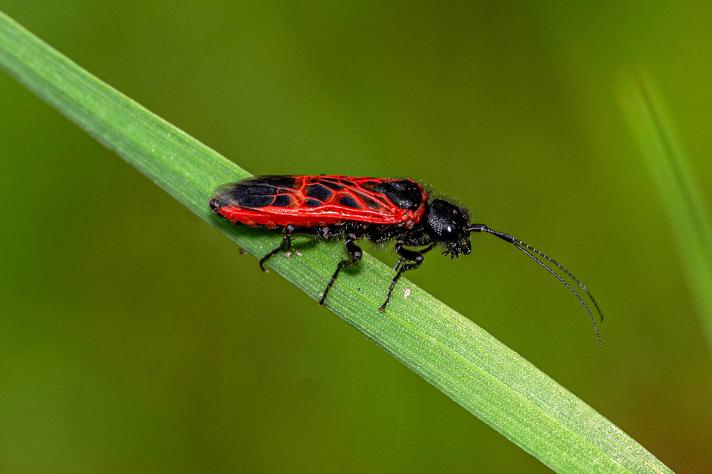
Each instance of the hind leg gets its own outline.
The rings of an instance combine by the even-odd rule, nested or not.
[[[288,225],[288,226],[284,228],[282,241],[280,245],[261,258],[259,262],[259,266],[264,273],[268,271],[263,265],[273,256],[280,252],[289,252],[292,247],[292,243],[291,236],[294,231],[294,227],[292,225]]]

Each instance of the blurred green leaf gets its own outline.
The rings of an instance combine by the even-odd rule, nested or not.
[[[647,74],[641,71],[628,75],[620,92],[625,113],[661,195],[668,217],[669,227],[676,239],[690,287],[697,306],[709,346],[712,351],[712,227],[709,213],[701,196],[701,191],[688,165],[689,161],[676,135],[660,94]]]
[[[365,255],[358,275],[345,274],[329,295],[328,308],[352,325],[455,401],[551,468],[569,472],[665,472],[669,469],[625,433],[528,362],[473,323],[404,278],[397,289],[410,288],[410,296],[398,291],[387,313],[376,311],[384,296],[384,285],[393,272],[375,258]],[[246,177],[248,173],[96,78],[44,43],[0,12],[0,64],[12,75],[109,148],[117,153],[191,210],[254,255],[262,255],[277,244],[279,238],[262,232],[230,226],[212,217],[207,205],[208,198],[216,185]],[[282,255],[273,259],[272,268],[316,300],[338,259],[333,246],[323,245],[288,259]],[[314,311],[322,310],[314,303]]]

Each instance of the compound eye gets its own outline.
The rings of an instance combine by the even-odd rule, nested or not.
[[[451,240],[455,238],[457,234],[457,227],[454,222],[445,222],[441,229],[442,236],[444,239]]]

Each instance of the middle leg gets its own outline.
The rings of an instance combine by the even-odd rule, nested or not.
[[[356,236],[353,234],[349,234],[345,242],[345,246],[349,256],[347,259],[342,259],[339,263],[335,271],[329,281],[320,299],[319,304],[323,305],[329,291],[333,285],[341,270],[345,267],[351,267],[362,259],[362,249],[355,244]]]

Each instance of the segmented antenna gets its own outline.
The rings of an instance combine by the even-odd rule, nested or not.
[[[589,290],[586,285],[561,264],[554,259],[545,254],[539,250],[516,238],[517,243],[554,265],[572,280],[586,293],[593,303],[596,310],[599,315],[601,323],[604,319],[604,315],[598,303],[593,295]]]
[[[557,261],[535,248],[524,242],[510,235],[492,229],[483,224],[472,224],[468,230],[476,232],[484,232],[495,236],[513,245],[524,253],[538,264],[544,268],[568,289],[577,299],[586,311],[592,324],[595,335],[599,344],[602,344],[600,333],[595,319],[590,308],[580,294],[565,280],[557,273],[543,262],[538,256],[549,262],[574,281],[578,287],[586,293],[594,304],[601,321],[603,321],[603,314],[596,300],[584,283],[577,278],[567,269]]]

